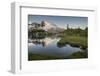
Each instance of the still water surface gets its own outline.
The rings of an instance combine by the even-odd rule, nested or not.
[[[28,42],[28,52],[33,54],[46,55],[50,56],[63,57],[69,56],[74,53],[80,51],[81,51],[81,49],[76,47],[73,47],[68,44],[66,46],[62,47],[58,47],[57,44],[57,43],[60,39],[61,38],[53,37],[45,37],[47,38],[39,39],[29,39]]]

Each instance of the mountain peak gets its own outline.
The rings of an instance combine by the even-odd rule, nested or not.
[[[57,26],[54,24],[48,21],[43,21],[44,25],[43,29],[47,30],[50,29],[55,28],[55,30]]]
[[[31,28],[35,29],[33,28],[44,29],[42,30],[53,32],[61,31],[65,30],[59,27],[53,23],[48,21],[41,21],[41,23],[40,24],[35,22],[33,22],[30,26],[29,24],[29,29],[33,29]]]

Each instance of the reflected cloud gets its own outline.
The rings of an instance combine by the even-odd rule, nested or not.
[[[51,37],[47,37],[43,39],[29,39],[28,42],[31,43],[36,44],[34,45],[42,44],[43,47],[46,47],[51,44],[54,43],[58,42],[60,39],[61,38]]]

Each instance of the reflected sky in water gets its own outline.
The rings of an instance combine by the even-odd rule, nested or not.
[[[81,51],[81,49],[80,48],[72,47],[69,45],[67,45],[63,47],[59,47],[58,48],[57,43],[60,39],[61,38],[54,38],[46,37],[48,38],[40,39],[35,39],[31,40],[30,38],[29,42],[30,41],[28,44],[28,52],[30,53],[44,55],[54,56],[61,57],[65,57],[70,55],[75,52]]]

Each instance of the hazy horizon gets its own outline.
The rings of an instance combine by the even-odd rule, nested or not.
[[[82,17],[76,16],[78,17],[74,16],[56,16],[42,15],[28,15],[28,24],[30,24],[34,22],[41,23],[41,21],[47,21],[56,25],[59,27],[64,28],[66,28],[67,24],[69,24],[69,27],[72,28],[78,28],[79,27],[83,29],[87,27],[88,25],[88,17]]]

